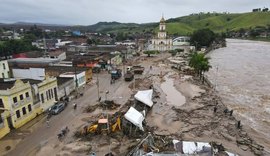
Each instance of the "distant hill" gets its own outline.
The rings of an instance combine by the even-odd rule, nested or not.
[[[167,30],[169,34],[186,35],[191,33],[195,30],[204,28],[208,28],[216,32],[224,32],[234,30],[238,30],[242,28],[246,29],[253,28],[259,26],[270,27],[270,12],[250,12],[248,13],[207,13],[193,14],[186,16],[175,18],[168,19],[166,22],[167,24]],[[158,31],[159,20],[155,23],[148,23],[142,24],[130,23],[108,22],[100,22],[96,24],[87,26],[69,26],[49,24],[35,23],[30,23],[20,22],[12,24],[0,24],[0,27],[6,26],[11,26],[16,28],[36,25],[43,28],[62,29],[79,30],[86,31],[99,32],[116,33],[121,32],[125,33],[148,32],[153,33]]]
[[[180,34],[184,35],[192,33],[195,30],[203,28],[208,28],[216,32],[224,32],[232,30],[238,30],[242,28],[246,29],[258,26],[270,26],[270,12],[251,12],[249,13],[240,13],[236,14],[214,13],[194,14],[186,16],[175,18],[168,19],[166,22],[167,24],[167,30],[169,34]],[[101,22],[87,27],[92,31],[109,32],[133,32],[154,31],[158,31],[158,23],[141,24],[129,23],[107,22]]]

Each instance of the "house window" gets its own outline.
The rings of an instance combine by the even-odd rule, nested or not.
[[[20,100],[23,100],[23,94],[20,95]]]
[[[3,123],[2,114],[0,114],[0,124],[2,124]]]
[[[42,92],[41,96],[41,100],[43,104],[44,102],[44,96]]]
[[[24,106],[22,109],[23,115],[27,114],[26,113],[26,108]]]
[[[37,97],[39,102],[40,100],[40,96],[38,92]]]
[[[4,108],[3,100],[1,98],[0,101],[0,108]]]
[[[53,93],[53,89],[50,90],[51,92],[52,99],[54,97]]]
[[[48,91],[49,99],[51,99],[51,93],[49,89]]]
[[[5,71],[6,68],[4,62],[3,64],[3,68]]]
[[[26,92],[25,96],[28,97],[29,97],[29,92]]]
[[[20,110],[17,110],[16,113],[16,117],[19,118],[20,118]]]
[[[2,78],[5,78],[5,76],[3,72],[2,74]]]
[[[49,96],[48,91],[46,91],[46,95],[47,101],[49,100]]]
[[[17,97],[13,97],[13,102],[16,103],[17,103]]]
[[[28,111],[31,112],[32,110],[31,104],[29,104],[28,107]]]

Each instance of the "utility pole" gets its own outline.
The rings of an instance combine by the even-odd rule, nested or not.
[[[46,43],[45,34],[43,38],[44,49],[44,53],[43,57],[45,58],[47,55],[47,48]]]
[[[107,123],[108,135],[110,130],[109,128],[109,124],[108,115],[108,111],[107,104],[105,108],[106,110]],[[107,96],[109,93],[108,89],[105,93],[105,105],[107,100]]]
[[[75,85],[76,89],[75,88],[76,91],[76,97],[78,93],[78,84],[77,73],[77,69],[73,59],[72,58],[72,63],[74,68],[75,82],[76,87]]]
[[[97,80],[96,85],[97,83],[98,96],[98,101],[100,101],[100,96],[99,91],[100,93],[99,88],[99,75],[98,77],[99,74],[97,72]]]
[[[134,92],[135,91],[136,83],[135,85],[135,80],[136,78],[134,73],[134,75],[133,88]]]

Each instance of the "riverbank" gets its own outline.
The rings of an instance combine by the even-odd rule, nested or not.
[[[254,38],[251,37],[247,38],[229,38],[231,39],[244,40],[256,41],[269,42],[270,42],[270,37],[256,37]]]
[[[270,60],[270,43],[268,42],[253,41],[249,40],[227,39],[227,47],[215,50],[209,53],[208,56],[211,57],[210,62],[213,68],[206,73],[211,82],[216,83],[219,96],[223,99],[227,107],[234,110],[234,113],[237,119],[242,121],[245,130],[256,142],[265,147],[266,151],[270,152],[270,135],[269,131],[270,127],[270,112],[268,111],[270,107],[270,100],[269,96],[270,88],[270,84],[269,80],[270,74],[270,69],[268,68],[270,65],[269,58]]]
[[[259,145],[252,139],[249,136],[244,130],[243,126],[237,127],[238,120],[228,112],[224,114],[224,111],[228,109],[224,104],[211,85],[210,80],[208,83],[202,83],[202,81],[195,77],[189,75],[183,72],[175,71],[171,70],[168,60],[163,60],[150,65],[155,67],[159,67],[159,71],[163,72],[157,77],[150,77],[153,81],[155,89],[160,98],[158,102],[153,107],[150,112],[150,116],[145,119],[151,128],[155,129],[154,133],[158,135],[171,136],[176,139],[192,141],[216,142],[221,144],[229,151],[242,155],[263,155],[263,147]],[[171,102],[174,99],[166,100],[167,94],[163,89],[164,83],[168,83],[168,78],[173,80],[174,86],[185,98],[184,105],[182,100]],[[175,93],[168,92],[176,96],[182,96]],[[163,78],[159,78],[161,74]],[[216,113],[214,111],[216,107]]]

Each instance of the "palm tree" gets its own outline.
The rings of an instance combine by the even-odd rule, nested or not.
[[[196,52],[192,52],[194,53],[191,53],[189,62],[189,66],[194,68],[195,72],[199,75],[200,79],[203,77],[203,83],[204,81],[204,73],[210,69],[211,67],[210,63],[209,65],[209,60],[210,58],[205,56],[205,54]]]

